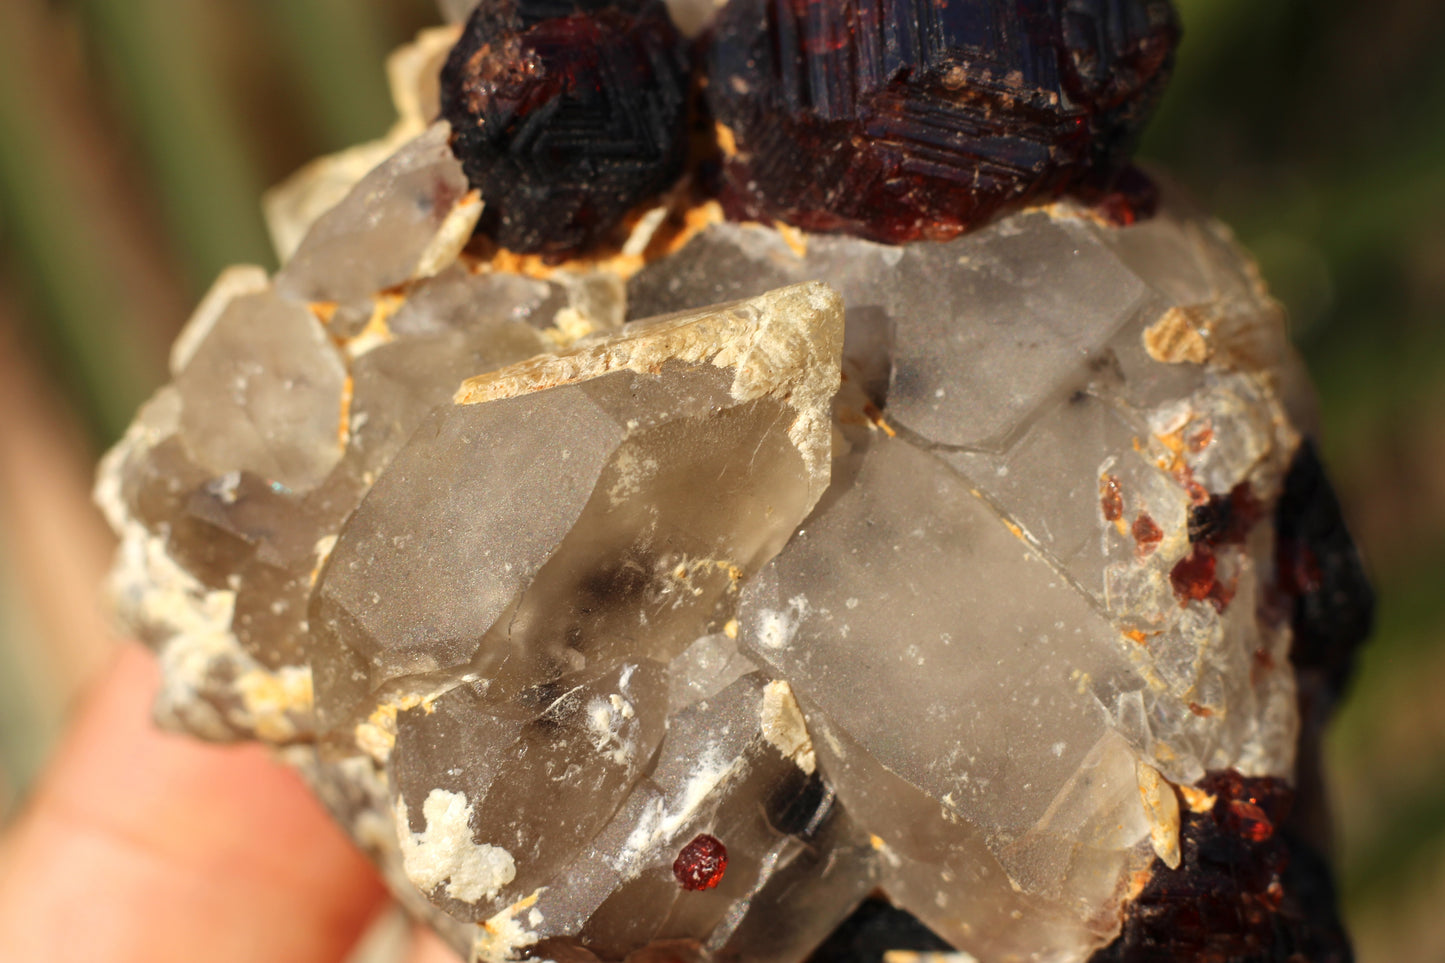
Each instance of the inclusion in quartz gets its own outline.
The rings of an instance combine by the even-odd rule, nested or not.
[[[1303,806],[1287,817],[1288,783],[1311,767],[1313,723],[1332,700],[1369,617],[1368,587],[1310,443],[1307,393],[1278,308],[1225,230],[1166,194],[1155,217],[1121,225],[1072,200],[1025,208],[952,240],[899,244],[724,221],[704,204],[664,246],[647,236],[673,211],[659,206],[637,220],[626,256],[512,271],[466,244],[492,198],[470,187],[445,122],[428,123],[418,71],[396,134],[364,149],[380,163],[365,173],[348,153],[281,189],[272,232],[291,241],[280,273],[234,268],[216,283],[173,350],[172,374],[103,465],[97,496],[122,540],[113,586],[124,621],[157,651],[165,676],[156,714],[165,725],[216,740],[257,739],[278,747],[383,872],[397,898],[471,961],[795,961],[858,947],[958,948],[984,963],[1227,959],[1344,953]]]
[[[707,100],[724,134],[723,202],[733,217],[782,221],[813,231],[839,231],[885,241],[947,238],[982,222],[1007,205],[1077,187],[1108,188],[1121,170],[1167,79],[1179,28],[1168,0],[731,0],[718,15],[706,54]]]
[[[690,75],[685,46],[660,0],[549,2],[545,0],[484,0],[474,8],[441,73],[441,115],[452,127],[452,144],[470,182],[487,201],[477,230],[512,251],[562,256],[607,237],[639,202],[668,189],[681,173],[686,149],[685,124]]]

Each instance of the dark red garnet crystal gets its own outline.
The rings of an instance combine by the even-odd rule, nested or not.
[[[442,115],[452,126],[452,147],[473,187],[481,191],[485,204],[478,231],[513,251],[564,257],[606,237],[639,202],[668,188],[681,172],[685,157],[686,106],[690,81],[687,49],[660,0],[482,0],[467,22],[441,73]]]
[[[673,864],[673,873],[678,883],[684,890],[693,891],[707,890],[717,886],[723,877],[728,861],[726,848],[720,840],[710,834],[700,834],[683,848]]]
[[[1345,932],[1333,911],[1335,900],[1326,862],[1318,850],[1299,831],[1291,813],[1295,792],[1281,780],[1245,777],[1233,771],[1210,772],[1198,787],[1214,799],[1204,812],[1182,811],[1180,832],[1182,863],[1175,871],[1156,861],[1149,882],[1127,909],[1120,937],[1092,957],[1089,963],[1175,963],[1351,963],[1353,958]]]
[[[1169,0],[731,0],[720,13],[707,50],[708,101],[716,119],[727,128],[722,190],[725,209],[735,218],[778,219],[809,230],[845,232],[890,242],[952,237],[1013,202],[1082,187],[1101,195],[1113,185],[1166,81],[1179,31]]]

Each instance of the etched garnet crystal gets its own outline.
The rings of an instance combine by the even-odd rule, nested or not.
[[[685,846],[673,864],[673,873],[680,886],[689,891],[699,891],[713,888],[722,880],[728,861],[726,846],[717,838],[707,834],[700,834]]]
[[[451,126],[453,147],[470,182],[486,200],[478,230],[505,248],[526,253],[569,254],[607,237],[630,210],[675,182],[685,161],[685,115],[690,79],[685,46],[660,0],[557,2],[553,0],[485,0],[477,5],[441,73],[441,115]]]
[[[1121,170],[1166,81],[1179,31],[1168,0],[731,0],[719,14],[707,50],[707,99],[725,133],[724,198],[736,216],[784,222],[814,231],[839,231],[888,242],[950,238],[1018,201],[1052,196],[1069,187],[1107,188]]]
[[[1176,31],[1168,6],[1152,0],[1036,2],[745,0],[675,4],[706,55],[691,66],[657,3],[448,2],[457,22],[400,51],[391,67],[401,119],[391,135],[309,167],[266,201],[283,268],[232,268],[215,283],[172,351],[172,375],[103,464],[97,495],[122,542],[113,585],[120,614],[163,664],[158,720],[210,740],[261,739],[302,772],[406,905],[470,961],[597,963],[876,963],[886,949],[960,950],[982,963],[1347,961],[1321,850],[1316,740],[1371,618],[1370,590],[1313,446],[1309,390],[1277,305],[1228,231],[1163,184],[1154,207],[1116,174],[1163,78]],[[688,82],[702,85],[722,127],[723,166],[702,146],[684,172],[677,138]]]

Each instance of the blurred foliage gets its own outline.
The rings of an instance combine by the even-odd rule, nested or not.
[[[5,0],[0,9],[0,250],[36,321],[30,333],[102,439],[114,439],[160,375],[164,346],[184,319],[184,312],[225,265],[241,262],[275,266],[258,204],[261,191],[313,156],[382,134],[392,119],[381,61],[388,50],[436,18],[429,0],[211,0],[205,4],[158,0]]]
[[[1365,960],[1445,959],[1445,930],[1434,908],[1445,895],[1445,711],[1439,694],[1445,675],[1445,443],[1436,427],[1445,409],[1445,65],[1445,6],[1434,0],[1389,0],[1373,4],[1326,0],[1255,3],[1248,0],[1181,0],[1186,35],[1174,81],[1143,149],[1168,167],[1253,250],[1273,291],[1290,309],[1294,333],[1319,387],[1324,447],[1380,592],[1376,637],[1362,657],[1351,697],[1336,722],[1328,745],[1339,826],[1341,885]]]
[[[1380,626],[1330,741],[1343,889],[1365,961],[1445,959],[1445,922],[1435,910],[1445,889],[1445,597],[1445,387],[1445,57],[1445,5],[1435,0],[1272,0],[1177,0],[1186,28],[1175,79],[1143,149],[1235,228],[1292,314],[1294,331],[1319,384],[1324,446],[1380,589]],[[0,4],[0,296],[24,304],[20,336],[83,416],[98,446],[114,438],[163,371],[165,349],[188,309],[221,267],[237,261],[274,266],[259,212],[259,192],[311,157],[380,134],[391,120],[381,63],[384,52],[436,19],[430,0],[3,0]]]

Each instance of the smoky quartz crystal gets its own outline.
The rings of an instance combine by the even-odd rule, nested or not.
[[[121,618],[161,660],[160,723],[210,740],[262,740],[303,773],[405,905],[472,961],[728,961],[877,960],[882,949],[956,949],[980,961],[1348,959],[1308,821],[1288,815],[1314,805],[1294,775],[1369,623],[1370,592],[1311,443],[1311,396],[1279,307],[1227,230],[1164,185],[1155,215],[1121,223],[1088,199],[1012,190],[1010,211],[981,223],[946,215],[921,232],[873,229],[893,217],[934,218],[860,193],[826,234],[727,208],[705,151],[679,187],[627,194],[619,244],[578,241],[575,198],[476,175],[467,134],[444,109],[448,73],[597,17],[653,17],[654,5],[552,4],[448,3],[455,24],[425,32],[390,63],[400,119],[388,138],[315,163],[266,198],[282,269],[233,268],[220,277],[173,348],[171,376],[102,465],[96,496],[122,541],[112,587]],[[1081,118],[1080,158],[1114,153],[1094,135],[1134,123],[1125,88],[1147,87],[1173,16],[1158,2],[962,3],[935,3],[946,43],[997,41],[1038,68],[1008,107],[1046,125],[1019,129],[996,84],[968,101],[1018,137]],[[739,17],[803,24],[805,48],[861,52],[860,17],[923,18],[920,4],[739,0],[673,5],[680,23],[723,63]],[[753,56],[747,76],[698,67],[719,115],[784,94]],[[898,82],[924,101],[978,65],[918,51]],[[890,151],[865,110],[838,128],[860,156]],[[588,50],[571,77],[607,69],[616,48]],[[957,156],[940,169],[939,205],[953,204]],[[766,140],[750,122],[736,126],[740,153]],[[853,32],[817,32],[839,10]],[[513,227],[543,239],[509,248]],[[1073,105],[1049,114],[1049,90]]]

